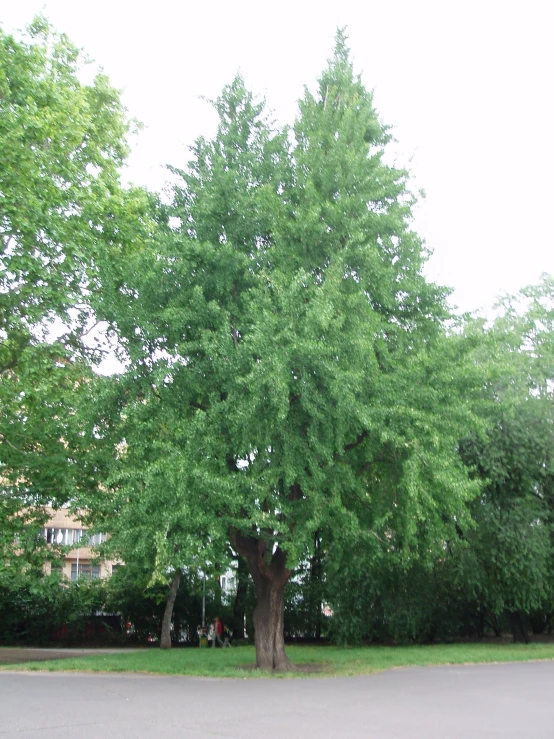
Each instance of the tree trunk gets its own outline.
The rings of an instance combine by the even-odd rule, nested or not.
[[[523,643],[527,644],[529,641],[521,615],[519,611],[507,611],[506,613],[512,633],[514,643]]]
[[[233,617],[236,637],[239,639],[245,639],[245,608],[248,584],[248,569],[246,561],[241,557],[239,557],[237,571],[237,585],[235,598],[233,606]]]
[[[322,623],[322,565],[321,540],[318,531],[314,535],[314,554],[311,559],[310,572],[310,610],[311,622],[310,626],[314,628],[314,636],[317,641],[321,641]]]
[[[284,589],[292,573],[286,566],[286,554],[278,546],[269,559],[267,555],[270,550],[264,540],[235,534],[233,538],[237,551],[245,557],[256,588],[257,604],[253,616],[255,633],[256,665],[258,669],[278,672],[291,671],[293,667],[285,652],[284,635]]]
[[[495,636],[499,638],[502,636],[502,629],[498,621],[496,614],[490,614],[487,620],[483,616],[482,623],[488,622],[493,631]],[[481,630],[480,637],[484,636],[484,628],[482,625]]]
[[[253,616],[255,635],[256,659],[256,667],[263,670],[280,671],[287,671],[293,668],[285,652],[284,635],[284,589],[286,582],[282,583],[264,576],[260,576],[256,585],[257,603]]]
[[[160,649],[171,649],[171,625],[174,605],[179,587],[181,578],[181,570],[178,570],[171,585],[169,594],[166,603],[162,624],[160,644]]]

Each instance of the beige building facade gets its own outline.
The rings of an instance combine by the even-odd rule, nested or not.
[[[72,548],[66,550],[62,566],[62,575],[68,580],[75,581],[81,578],[93,579],[98,578],[105,578],[111,576],[119,563],[112,561],[100,561],[93,547],[102,543],[106,540],[106,534],[96,534],[90,535],[86,527],[65,509],[57,509],[47,508],[49,519],[43,531],[44,537],[47,543]],[[44,566],[50,571],[52,565],[49,563]]]

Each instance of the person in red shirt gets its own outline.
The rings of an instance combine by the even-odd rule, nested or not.
[[[217,643],[219,643],[219,646],[223,647],[224,645],[222,637],[223,633],[223,625],[218,616],[216,616],[213,622],[213,633],[212,648],[216,647]]]

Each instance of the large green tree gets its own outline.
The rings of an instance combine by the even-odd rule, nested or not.
[[[283,591],[297,563],[309,553],[315,533],[333,528],[332,546],[341,546],[362,529],[393,537],[386,521],[394,519],[394,547],[408,546],[424,525],[430,542],[440,545],[444,526],[463,515],[463,503],[474,492],[455,450],[462,420],[469,417],[450,390],[447,375],[433,388],[446,315],[445,291],[426,281],[422,272],[427,252],[411,226],[414,199],[408,188],[408,173],[387,163],[388,129],[380,123],[371,95],[353,71],[343,33],[339,32],[334,53],[313,94],[306,90],[293,131],[280,131],[268,122],[262,103],[256,102],[238,76],[214,103],[220,121],[214,139],[198,139],[188,168],[180,170],[170,219],[163,223],[152,246],[136,252],[116,269],[125,283],[104,292],[104,304],[97,308],[117,333],[128,362],[127,374],[113,383],[141,385],[152,429],[163,428],[166,463],[179,472],[180,494],[211,523],[246,561],[258,594],[254,618],[257,666],[280,671],[289,667],[283,640]]]
[[[91,376],[90,364],[99,358],[90,332],[94,321],[88,298],[98,286],[97,257],[107,246],[115,246],[128,221],[121,217],[124,202],[133,200],[121,191],[117,174],[127,150],[128,124],[116,90],[99,74],[90,85],[80,82],[83,56],[64,36],[54,34],[45,20],[37,17],[22,39],[0,32],[0,510],[0,559],[5,563],[10,555],[23,556],[35,539],[26,537],[33,523],[41,527],[43,503],[59,504],[69,500],[76,489],[98,485],[98,459],[91,453],[92,429],[80,425],[75,409]],[[19,535],[19,546],[14,550],[14,534]]]

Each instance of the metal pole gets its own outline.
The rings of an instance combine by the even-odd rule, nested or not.
[[[206,585],[206,576],[204,572],[203,581],[203,588],[202,609],[202,626],[204,629],[206,625],[205,618],[205,607]]]
[[[77,542],[78,545],[76,559],[76,580],[80,579],[79,578],[79,566],[80,542],[80,535],[76,533],[76,536],[79,536],[79,538]]]

